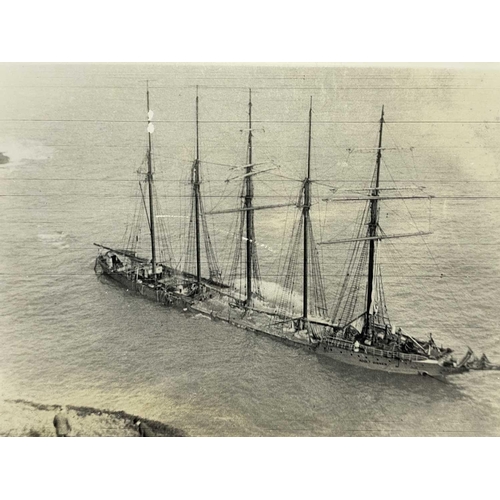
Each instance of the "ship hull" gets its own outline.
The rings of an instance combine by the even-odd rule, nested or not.
[[[291,346],[303,348],[314,352],[320,356],[329,358],[334,361],[352,365],[367,369],[407,375],[417,375],[441,378],[453,372],[444,367],[434,360],[420,360],[389,358],[384,355],[377,356],[366,352],[356,352],[351,342],[342,341],[341,347],[322,342],[316,345],[292,336],[264,330],[253,326],[244,321],[228,318],[206,310],[199,302],[181,294],[173,293],[166,294],[157,290],[153,286],[130,279],[123,273],[113,271],[108,267],[103,259],[97,258],[96,263],[96,269],[99,268],[103,274],[126,289],[137,294],[166,306],[184,309],[188,308],[193,311],[208,314],[214,319],[221,320],[234,326],[267,336]],[[366,349],[362,345],[361,350]]]
[[[320,344],[316,350],[317,354],[342,363],[358,366],[367,369],[409,375],[417,375],[437,377],[442,377],[448,375],[449,371],[435,360],[425,360],[421,361],[407,360],[396,358],[388,358],[382,355],[377,356],[363,352],[356,352],[348,348],[342,348]]]
[[[151,300],[162,303],[166,305],[179,306],[184,307],[190,305],[189,297],[180,294],[170,293],[168,295],[157,290],[153,286],[130,279],[122,273],[113,271],[109,269],[105,262],[98,258],[96,264],[105,276],[116,282],[127,290],[138,294]]]
[[[105,261],[97,257],[95,270],[100,269],[102,274],[127,290],[166,306],[184,310],[188,309],[193,312],[201,313],[209,316],[214,320],[222,321],[238,328],[247,330],[259,335],[262,335],[292,347],[296,347],[313,351],[316,349],[316,344],[312,344],[302,339],[298,339],[292,336],[286,335],[273,331],[267,331],[252,325],[250,322],[237,317],[236,313],[231,314],[231,309],[228,316],[223,315],[214,311],[207,310],[199,301],[183,295],[171,292],[167,295],[157,291],[153,287],[132,280],[122,273],[110,270]]]

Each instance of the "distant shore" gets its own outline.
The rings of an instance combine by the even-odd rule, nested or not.
[[[133,420],[137,418],[148,425],[157,437],[182,437],[187,435],[184,431],[164,423],[144,418],[121,411],[103,410],[89,407],[66,405],[67,413],[72,429],[70,436],[79,437],[135,437],[139,435]],[[45,405],[23,400],[0,400],[0,436],[21,437],[55,437],[55,430],[53,424],[53,419],[59,405]]]
[[[2,153],[1,151],[0,153],[0,164],[5,164],[9,162],[10,160],[10,158]]]

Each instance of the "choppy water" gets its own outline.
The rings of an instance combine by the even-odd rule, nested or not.
[[[374,162],[374,151],[350,155],[346,148],[374,148],[381,105],[385,104],[387,125],[384,145],[405,150],[386,150],[385,175],[424,186],[437,197],[432,203],[432,235],[423,242],[395,242],[400,261],[386,257],[385,290],[394,321],[420,337],[432,331],[435,338],[463,352],[466,344],[500,362],[500,349],[497,319],[500,290],[500,202],[498,198],[500,147],[499,73],[450,70],[263,68],[51,65],[0,67],[0,150],[10,157],[10,164],[0,166],[0,343],[0,396],[125,410],[171,423],[194,435],[498,435],[500,428],[500,374],[493,372],[462,374],[444,384],[439,381],[377,373],[336,364],[220,323],[158,306],[97,278],[93,273],[94,243],[119,244],[134,201],[135,173],[145,155],[144,80],[150,79],[152,107],[158,120],[154,137],[158,185],[166,194],[164,210],[170,215],[185,215],[187,183],[194,143],[194,86],[200,84],[202,130],[202,157],[214,164],[206,164],[207,207],[230,207],[235,198],[219,200],[220,193],[236,194],[236,187],[226,187],[227,168],[215,163],[244,163],[247,87],[252,86],[256,127],[255,160],[280,163],[280,174],[301,179],[306,157],[308,96],[314,96],[313,171],[317,180],[346,187],[354,180],[369,179]],[[282,254],[280,239],[290,228],[294,209],[285,209],[272,216],[257,214],[263,277],[271,283]],[[349,209],[316,204],[317,239],[344,234],[350,226]],[[323,247],[321,257],[331,306],[345,256],[338,248]],[[273,202],[288,200],[301,184],[284,179],[272,182],[270,176],[255,183],[257,192]],[[215,241],[223,261],[228,260],[226,240],[232,218],[214,224]],[[416,201],[413,214],[419,229],[427,230],[428,204]],[[168,219],[177,256],[183,218]],[[386,211],[384,224],[399,228],[398,210]]]

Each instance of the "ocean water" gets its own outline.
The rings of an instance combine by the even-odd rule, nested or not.
[[[0,167],[0,396],[49,403],[62,403],[122,410],[167,422],[198,436],[481,435],[500,434],[500,372],[475,372],[452,377],[447,382],[373,372],[335,363],[199,315],[170,310],[133,295],[94,274],[95,243],[119,245],[138,201],[136,172],[145,158],[145,86],[148,79],[156,124],[154,139],[155,174],[176,263],[181,257],[186,225],[189,171],[194,153],[194,98],[199,84],[201,149],[206,209],[234,207],[239,182],[224,182],[235,174],[227,166],[245,164],[248,88],[252,87],[255,162],[272,163],[273,171],[254,178],[259,203],[281,203],[296,199],[306,164],[308,98],[313,97],[313,139],[312,156],[315,202],[312,210],[317,241],[349,236],[358,208],[322,202],[332,186],[346,189],[371,180],[381,106],[385,106],[383,182],[394,181],[400,186],[424,186],[436,199],[387,203],[380,216],[386,232],[432,230],[425,240],[401,239],[384,246],[381,255],[388,306],[393,322],[419,337],[432,336],[461,355],[468,346],[500,363],[500,337],[497,319],[500,291],[500,175],[500,72],[464,69],[266,67],[129,65],[0,65],[0,150],[11,159]],[[256,214],[258,248],[265,290],[272,295],[297,209],[290,207]],[[324,245],[319,252],[329,307],[333,307],[347,253],[342,247]],[[208,221],[223,269],[228,267],[232,215]]]

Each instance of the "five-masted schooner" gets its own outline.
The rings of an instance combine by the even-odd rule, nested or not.
[[[148,88],[147,93],[148,145],[146,157],[147,169],[139,183],[142,203],[150,236],[151,258],[137,256],[134,237],[128,239],[133,243],[126,249],[115,249],[100,245],[95,268],[132,291],[166,305],[175,305],[206,314],[239,327],[270,336],[291,345],[301,346],[339,361],[371,369],[397,373],[439,376],[462,372],[480,365],[470,349],[459,363],[453,358],[451,349],[438,347],[431,336],[427,341],[419,340],[393,327],[388,318],[380,268],[377,262],[378,247],[381,240],[426,234],[422,232],[411,234],[386,235],[379,225],[380,202],[386,199],[399,199],[399,196],[385,195],[380,180],[384,110],[381,115],[375,169],[371,186],[363,195],[339,198],[335,201],[363,201],[366,206],[357,235],[351,239],[324,241],[319,244],[352,244],[353,248],[347,272],[332,314],[328,313],[311,218],[311,184],[312,98],[309,108],[307,162],[306,171],[297,202],[264,206],[254,205],[254,176],[263,171],[254,171],[252,116],[252,96],[249,92],[247,152],[239,208],[205,213],[203,202],[199,137],[199,98],[196,94],[196,150],[191,172],[191,207],[186,255],[183,268],[172,265],[172,254],[167,237],[162,246],[163,257],[158,259],[157,244],[160,240],[155,225],[157,200],[155,196],[152,156],[153,113],[150,108]],[[254,216],[255,210],[266,210],[295,204],[300,213],[290,239],[281,286],[282,294],[273,304],[261,295],[260,274],[257,252]],[[223,278],[208,230],[206,216],[234,212],[238,219],[235,253],[229,276]],[[202,236],[208,265],[208,276],[204,278],[202,267]],[[301,308],[298,312],[292,301],[297,294],[301,295]],[[244,268],[244,276],[238,281],[235,277],[239,268]],[[489,362],[481,364],[482,369],[496,367]],[[366,286],[361,285],[366,275]],[[147,185],[147,195],[142,185]]]

